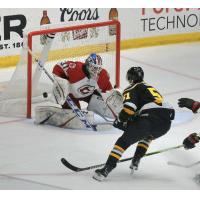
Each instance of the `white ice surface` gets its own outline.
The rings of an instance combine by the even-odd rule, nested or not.
[[[81,130],[70,130],[47,126],[34,125],[33,120],[0,117],[0,189],[92,189],[127,189],[131,190],[140,189],[182,189],[186,190],[193,189],[199,190],[200,186],[192,180],[196,173],[200,172],[200,165],[189,169],[180,168],[167,165],[167,161],[175,161],[182,164],[190,164],[200,160],[199,147],[193,149],[188,151],[180,149],[144,158],[141,162],[139,170],[131,177],[129,167],[129,162],[121,163],[109,176],[105,182],[100,183],[92,179],[94,170],[87,171],[79,173],[73,172],[63,166],[60,162],[60,157],[65,157],[73,164],[82,167],[103,163],[105,162],[109,153],[118,137],[122,135],[122,131],[113,128],[107,131],[96,132]],[[199,57],[200,43],[190,43],[186,44],[173,45],[136,49],[121,52],[121,89],[125,88],[127,85],[125,78],[125,74],[128,68],[134,65],[142,66],[144,70],[146,82],[156,87],[175,108],[177,112],[176,119],[170,131],[164,136],[154,141],[149,148],[149,152],[158,150],[181,144],[183,139],[190,133],[200,131],[199,114],[195,115],[186,109],[180,109],[177,105],[177,99],[181,97],[189,97],[200,101],[200,61]],[[136,145],[133,145],[124,153],[123,158],[132,156]],[[0,75],[1,81],[6,81],[4,76],[10,76],[5,69],[0,71]]]

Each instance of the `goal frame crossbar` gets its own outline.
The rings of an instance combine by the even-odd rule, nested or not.
[[[120,83],[119,74],[120,76],[120,46],[121,30],[121,26],[119,21],[117,20],[111,20],[113,21],[108,21],[95,23],[87,24],[82,25],[68,26],[57,28],[53,28],[42,30],[33,31],[29,32],[27,36],[28,38],[28,49],[30,49],[31,52],[32,50],[32,38],[35,36],[43,35],[53,33],[59,33],[68,31],[72,31],[82,29],[99,27],[116,25],[116,44],[115,49],[116,47],[116,74],[118,74],[119,75],[115,77],[115,82],[117,87],[119,87]],[[32,66],[33,58],[30,52],[28,50],[27,56],[27,82],[27,111],[26,116],[27,118],[31,118],[32,103]]]

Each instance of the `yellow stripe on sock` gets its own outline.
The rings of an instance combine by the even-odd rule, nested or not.
[[[148,146],[144,144],[139,143],[137,146],[138,147],[142,147],[146,149],[147,151],[148,147]]]
[[[118,159],[119,161],[120,157],[120,156],[116,154],[112,153],[110,153],[110,155]]]
[[[121,147],[117,145],[114,145],[114,149],[115,148],[119,150],[123,153],[125,150]]]

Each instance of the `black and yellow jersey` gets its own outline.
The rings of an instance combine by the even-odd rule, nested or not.
[[[136,111],[140,110],[144,105],[152,102],[156,105],[162,106],[163,100],[163,98],[161,94],[153,87],[149,85],[144,82],[141,82],[133,85],[131,85],[125,89],[123,93],[124,101],[124,105],[127,105],[131,107]]]
[[[152,109],[160,108],[167,109],[173,109],[168,103],[164,102],[164,99],[162,95],[153,87],[144,82],[141,82],[136,84],[128,86],[124,91],[123,94],[124,100],[123,102],[124,106],[123,110],[121,114],[122,118],[126,115],[133,116],[136,112],[139,113]],[[127,118],[127,117],[128,116],[124,117]]]

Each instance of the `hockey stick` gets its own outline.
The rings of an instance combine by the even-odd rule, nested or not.
[[[89,170],[102,167],[106,164],[105,163],[101,164],[99,164],[91,166],[80,168],[73,165],[68,162],[65,158],[61,158],[61,161],[63,165],[73,171],[78,172]],[[147,157],[152,155],[161,153],[172,150],[177,149],[183,147],[183,145],[179,145],[177,146],[168,148],[152,152],[145,154],[144,158],[145,157]],[[133,157],[129,157],[129,158],[122,159],[117,162],[120,163],[127,161],[132,160]]]
[[[94,131],[97,131],[97,129],[95,125],[90,124],[90,123],[87,119],[84,114],[73,101],[70,97],[69,94],[66,98],[66,100],[68,104],[72,109],[79,119],[83,122],[86,127],[86,128],[90,128]]]
[[[81,121],[82,121],[86,128],[89,128],[93,130],[93,131],[97,131],[97,129],[95,125],[90,124],[90,123],[87,119],[84,114],[73,101],[70,97],[69,94],[66,98],[66,101],[71,108],[80,120]],[[52,82],[53,83],[55,82],[54,78],[53,78],[42,64],[32,52],[28,47],[28,52],[32,55],[34,59],[38,64],[38,66],[39,66],[41,70],[43,70],[48,77]]]
[[[198,161],[194,163],[186,165],[177,163],[172,161],[168,161],[167,164],[170,165],[184,168],[190,168],[199,164],[200,164],[200,161]]]

